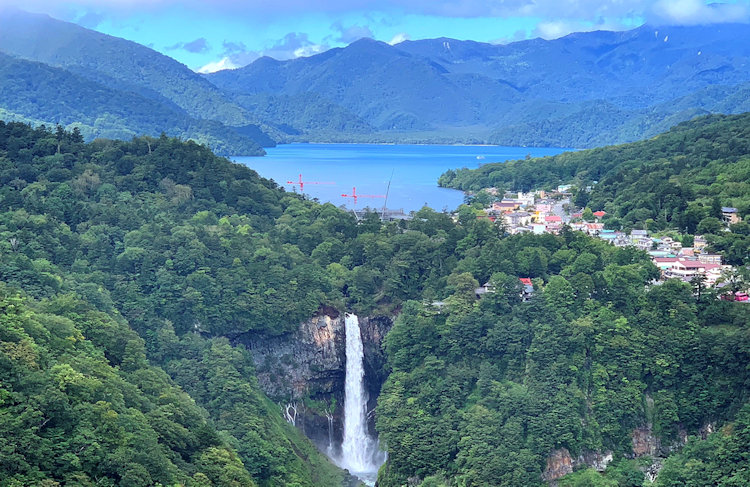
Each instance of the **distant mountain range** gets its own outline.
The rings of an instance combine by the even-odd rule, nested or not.
[[[312,93],[350,112],[387,138],[410,134],[427,138],[467,138],[506,145],[541,145],[585,147],[628,141],[661,132],[678,122],[713,111],[731,113],[750,110],[750,88],[750,29],[747,25],[727,24],[708,26],[678,27],[641,27],[632,31],[576,33],[553,41],[537,39],[501,45],[446,39],[407,41],[394,46],[367,39],[311,57],[285,61],[261,58],[245,68],[218,72],[206,77],[217,86],[245,98],[234,98],[245,106],[257,96],[301,96]],[[277,119],[315,137],[315,129],[294,124],[295,120]]]
[[[243,68],[201,76],[180,63],[149,48],[41,15],[8,10],[0,14],[0,77],[0,117],[38,123],[78,123],[84,135],[116,137],[162,133],[195,139],[224,154],[261,154],[261,147],[292,140],[414,142],[475,142],[517,145],[588,147],[631,141],[657,134],[682,121],[710,112],[731,113],[750,111],[750,29],[748,25],[730,24],[684,27],[642,27],[630,31],[577,33],[552,41],[537,39],[501,45],[443,38],[390,44],[366,39],[307,58],[281,61],[263,57]]]
[[[109,36],[43,15],[31,14],[16,10],[7,10],[0,13],[0,52],[7,54],[0,59],[0,89],[4,95],[0,103],[0,113],[5,118],[65,124],[80,121],[82,133],[88,136],[126,136],[136,134],[158,135],[163,132],[204,142],[221,153],[263,154],[261,147],[274,145],[274,138],[267,136],[248,111],[228,99],[222,91],[179,62],[136,43]]]

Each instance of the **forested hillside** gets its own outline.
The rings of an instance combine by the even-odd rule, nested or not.
[[[545,158],[486,164],[475,170],[465,169],[449,170],[440,177],[439,185],[471,191],[495,186],[509,190],[553,189],[562,184],[570,183],[581,189],[574,200],[574,204],[608,212],[605,222],[608,228],[640,228],[655,231],[673,230],[689,234],[708,234],[716,249],[722,251],[730,264],[742,264],[750,258],[750,229],[744,221],[732,226],[730,233],[723,232],[721,207],[737,207],[739,216],[747,218],[750,212],[750,113],[732,116],[707,116],[677,125],[668,132],[647,140],[629,144],[561,154]],[[594,185],[589,194],[584,190],[589,185]]]
[[[540,484],[548,455],[565,448],[572,456],[590,450],[613,450],[616,460],[608,477],[644,478],[637,465],[622,459],[632,453],[631,431],[648,431],[667,445],[710,424],[721,432],[707,440],[736,456],[744,455],[746,412],[738,415],[748,400],[748,319],[742,305],[717,300],[709,291],[696,300],[689,285],[674,282],[646,288],[658,271],[643,252],[613,247],[580,234],[511,237],[466,205],[453,217],[424,208],[409,221],[383,224],[374,212],[359,221],[350,213],[291,194],[247,168],[218,157],[203,146],[166,137],[84,143],[79,133],[0,122],[0,277],[5,325],[0,332],[0,432],[28,431],[22,445],[0,448],[0,478],[16,478],[18,486],[45,479],[89,485],[106,475],[110,485],[146,486],[151,484],[228,485],[225,475],[237,475],[236,485],[284,486],[335,486],[343,483],[343,473],[330,465],[259,390],[250,353],[225,339],[244,333],[284,337],[323,307],[400,316],[386,340],[389,376],[377,412],[378,427],[390,453],[381,475],[382,485],[455,485]],[[723,457],[688,448],[666,466],[677,475],[692,475],[693,459],[700,457],[716,482],[743,481],[745,473],[722,465]],[[534,298],[521,302],[519,276],[535,279]],[[477,301],[474,289],[489,280],[497,290]],[[161,452],[145,457],[137,450],[145,441]],[[49,462],[63,457],[64,469]],[[113,434],[95,428],[115,427]]]
[[[106,314],[69,293],[39,302],[21,296],[4,285],[0,285],[0,432],[4,441],[0,450],[0,477],[4,486],[55,485],[100,485],[171,485],[178,484],[256,486],[234,449],[209,421],[205,412],[186,394],[174,385],[162,370],[148,365],[143,340],[135,334],[119,316]]]
[[[87,141],[96,137],[115,138],[129,138],[135,135],[157,136],[162,132],[207,144],[216,152],[228,155],[263,155],[263,147],[275,146],[275,141],[248,112],[230,101],[218,89],[182,64],[139,44],[106,35],[45,16],[7,8],[0,10],[0,88],[5,96],[0,101],[0,113],[3,118],[38,124],[78,126]]]
[[[477,247],[476,258],[495,290],[477,302],[473,292],[480,282],[470,273],[455,276],[453,292],[440,310],[417,302],[406,303],[385,344],[391,371],[379,399],[377,419],[381,436],[388,444],[389,460],[380,473],[380,486],[400,486],[416,478],[425,486],[541,485],[567,471],[559,464],[586,468],[586,462],[577,458],[601,458],[611,451],[614,459],[603,476],[592,470],[561,485],[634,487],[644,485],[644,470],[653,459],[628,460],[635,455],[663,455],[685,435],[695,435],[708,424],[727,426],[711,438],[711,445],[723,445],[719,452],[708,455],[702,446],[689,449],[668,464],[671,474],[657,477],[656,485],[705,485],[701,479],[715,479],[710,485],[743,485],[749,481],[747,463],[748,362],[750,358],[750,327],[746,306],[718,301],[714,294],[696,300],[689,285],[672,280],[650,288],[645,285],[658,274],[643,253],[567,232],[560,236],[516,236]],[[518,275],[537,278],[535,297],[522,302]],[[725,424],[743,408],[743,417],[735,428]],[[699,470],[687,466],[697,454],[705,463]],[[659,440],[662,449],[643,442],[648,435]],[[690,479],[681,484],[673,479]]]
[[[252,138],[244,137],[216,121],[190,118],[178,107],[128,92],[119,91],[63,70],[39,63],[13,58],[0,52],[0,87],[4,95],[0,108],[0,114],[36,124],[53,122],[77,127],[86,140],[97,137],[126,139],[143,134],[159,134],[163,132],[171,136],[195,140],[210,147],[217,153],[259,155],[264,152],[255,140],[273,146],[273,140],[261,137]]]
[[[77,134],[0,122],[0,150],[2,262],[0,272],[5,298],[11,302],[2,337],[2,430],[11,436],[28,427],[18,446],[3,445],[0,478],[18,480],[8,485],[26,485],[46,479],[92,485],[95,479],[111,478],[112,485],[147,485],[185,482],[189,485],[341,485],[344,478],[301,434],[282,419],[278,406],[269,402],[258,388],[249,353],[209,334],[184,333],[207,323],[202,293],[228,294],[212,284],[211,272],[229,275],[211,256],[193,232],[199,231],[217,250],[221,248],[216,215],[243,212],[230,226],[235,245],[248,238],[251,227],[268,230],[279,211],[283,192],[242,166],[236,166],[197,145],[166,138],[84,144]],[[289,322],[273,311],[274,320],[250,319],[245,328],[294,326],[295,317],[318,308],[302,305]],[[143,351],[192,396],[190,400],[160,369],[149,369]],[[230,308],[215,336],[226,329],[238,316]],[[98,415],[110,418],[112,432],[97,430]],[[227,181],[232,181],[232,206],[223,201]],[[51,463],[66,451],[65,467]],[[185,184],[192,173],[195,194]],[[85,442],[99,442],[95,448],[82,448]],[[221,316],[218,302],[209,313]],[[139,450],[145,445],[153,445],[156,450]],[[151,244],[163,246],[161,256]],[[125,245],[126,235],[136,240]],[[131,328],[137,329],[146,343]]]
[[[65,69],[80,76],[121,91],[137,93],[142,96],[164,103],[169,102],[183,109],[192,117],[216,120],[232,126],[240,126],[251,122],[244,110],[227,100],[223,93],[184,65],[164,55],[137,43],[99,33],[72,23],[61,21],[42,14],[34,14],[8,8],[0,12],[0,50],[14,56],[47,64]]]

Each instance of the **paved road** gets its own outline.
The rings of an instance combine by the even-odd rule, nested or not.
[[[555,215],[561,216],[563,223],[568,223],[571,219],[570,215],[563,210],[563,206],[570,203],[570,198],[566,198],[561,200],[552,207],[552,213]]]

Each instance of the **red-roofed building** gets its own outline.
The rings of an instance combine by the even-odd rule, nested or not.
[[[655,265],[660,268],[665,278],[676,278],[688,282],[696,276],[705,276],[707,285],[714,285],[721,274],[724,267],[720,264],[714,263],[701,262],[697,260],[687,259],[683,257],[675,258],[660,257],[652,259]]]
[[[673,267],[675,262],[679,262],[679,258],[675,257],[656,257],[652,259],[652,260],[655,265],[662,271]]]
[[[606,215],[606,212],[601,210],[599,211],[593,212],[593,215],[598,218],[601,218]]]
[[[519,278],[520,282],[522,283],[524,288],[522,292],[521,296],[524,301],[528,300],[534,294],[534,290],[532,282],[530,278]]]
[[[561,223],[562,221],[562,217],[558,215],[550,215],[545,217],[545,222],[548,223]]]

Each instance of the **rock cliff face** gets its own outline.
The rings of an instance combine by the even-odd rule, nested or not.
[[[281,336],[271,336],[252,334],[245,334],[236,338],[237,342],[247,347],[252,353],[260,386],[272,400],[286,402],[333,392],[344,381],[345,350],[344,315],[330,313],[314,317],[302,323],[295,333]]]
[[[553,451],[547,459],[546,467],[542,475],[543,479],[548,482],[553,482],[572,472],[579,466],[584,465],[592,467],[599,471],[604,471],[609,463],[613,460],[613,454],[609,451],[604,453],[594,452],[585,452],[574,459],[566,448],[561,448]]]
[[[688,440],[688,431],[680,429],[676,440],[667,444],[653,432],[651,423],[634,429],[631,434],[632,446],[632,452],[627,457],[631,458],[648,457],[652,458],[652,463],[643,469],[646,478],[653,482],[662,467],[664,459],[685,445]],[[585,452],[576,458],[572,457],[569,451],[563,447],[551,452],[547,459],[546,466],[542,476],[543,480],[555,485],[557,480],[583,466],[591,467],[599,471],[604,471],[613,458],[612,452]],[[697,433],[704,439],[716,429],[714,423],[707,423]]]
[[[657,457],[661,451],[661,442],[659,438],[653,434],[650,424],[649,425],[633,429],[632,435],[633,455],[635,457],[648,456]]]
[[[234,337],[234,343],[243,345],[251,351],[256,368],[259,385],[270,398],[282,405],[297,404],[297,425],[314,441],[324,445],[329,439],[329,420],[326,413],[333,415],[335,441],[340,443],[343,406],[346,357],[345,314],[329,308],[320,314],[300,324],[296,332],[280,336],[270,336],[248,333]],[[369,406],[372,411],[381,387],[387,376],[383,346],[383,339],[392,326],[392,318],[384,316],[359,317],[361,334],[364,346],[365,364],[365,380],[369,395]]]

